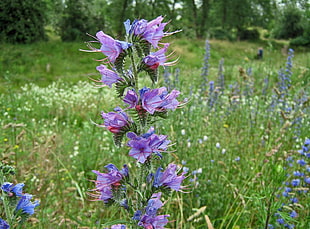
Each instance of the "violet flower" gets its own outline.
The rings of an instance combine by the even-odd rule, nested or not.
[[[104,126],[111,132],[115,134],[120,132],[122,129],[124,127],[128,125],[129,125],[129,119],[126,113],[122,111],[122,109],[118,107],[117,106],[114,110],[117,112],[112,112],[106,113],[102,112],[101,115],[104,120]]]
[[[101,48],[100,49],[103,54],[105,54],[110,61],[110,62],[114,63],[117,58],[124,50],[128,49],[131,45],[132,44],[122,41],[114,40],[113,38],[106,34],[102,31],[98,31],[96,35],[97,38],[101,44]]]
[[[158,51],[151,53],[145,57],[143,59],[143,63],[149,68],[153,70],[157,69],[160,66],[171,66],[177,62],[175,61],[166,63],[167,59],[167,58],[165,55],[166,52],[169,46],[168,42],[167,44],[165,44],[164,48],[158,50]]]
[[[154,114],[155,111],[165,111],[166,109],[170,109],[174,110],[178,107],[179,103],[176,99],[180,93],[178,90],[173,89],[169,95],[165,87],[160,87],[162,88],[152,89],[143,89],[144,91],[142,94],[140,91],[141,95],[141,101],[143,108],[149,112],[149,113]]]
[[[29,194],[25,194],[21,196],[21,198],[18,203],[15,210],[17,211],[22,210],[22,212],[30,215],[34,214],[34,208],[38,206],[39,206],[39,202],[37,199],[35,202],[31,202],[31,200],[33,196]]]
[[[132,132],[127,133],[127,137],[132,139],[128,141],[127,145],[131,148],[128,155],[138,160],[138,162],[143,163],[154,153],[157,155],[161,157],[161,152],[166,150],[170,141],[168,140],[166,135],[156,135],[153,127],[151,127],[146,134],[139,136]]]
[[[157,188],[163,186],[165,186],[175,190],[178,191],[183,188],[183,186],[181,186],[182,181],[187,177],[184,176],[185,172],[182,172],[182,174],[178,176],[176,171],[177,169],[177,165],[172,163],[168,165],[167,169],[163,172],[161,172],[162,168],[158,168],[155,174],[155,176],[153,186]]]
[[[125,21],[124,23],[126,31],[127,34],[131,34],[142,37],[144,39],[151,44],[154,48],[158,48],[158,42],[166,35],[163,30],[167,23],[162,23],[163,18],[164,17],[160,16],[155,19],[151,21],[148,22],[148,21],[144,19],[138,20],[133,21],[132,25],[130,25],[130,20]]]
[[[124,165],[124,168],[120,171],[118,170],[116,166],[112,164],[107,164],[109,165],[105,166],[108,170],[108,173],[102,173],[98,171],[95,170],[91,171],[98,175],[97,176],[97,180],[95,181],[96,185],[96,189],[95,189],[91,191],[95,191],[100,192],[100,195],[91,195],[94,197],[98,197],[98,200],[103,200],[104,202],[108,202],[109,200],[113,198],[113,191],[112,193],[113,188],[118,188],[121,184],[121,180],[127,176],[128,176],[128,169],[126,165]]]
[[[137,93],[133,90],[128,90],[126,96],[125,96],[123,101],[129,105],[128,109],[129,108],[134,108],[134,107],[139,111],[141,111],[141,106],[138,105],[141,104],[143,109],[150,113],[150,114],[154,114],[155,111],[163,112],[167,110],[168,109],[174,110],[178,107],[179,103],[176,98],[179,96],[180,92],[177,90],[173,89],[169,95],[166,87],[156,88],[158,89],[152,89],[144,87],[139,91],[140,93],[140,99],[138,99],[138,97]]]
[[[0,228],[3,229],[9,229],[10,227],[8,223],[4,220],[0,218]]]
[[[164,227],[168,222],[167,216],[168,217],[171,215],[155,215],[157,214],[157,210],[163,206],[163,204],[160,199],[161,195],[161,193],[154,193],[148,203],[145,209],[145,214],[140,217],[138,224],[138,226],[142,226],[145,228],[150,228],[163,229]]]
[[[21,189],[25,186],[24,185],[23,183],[19,183],[15,185],[12,185],[14,184],[8,182],[4,182],[1,188],[2,190],[6,192],[10,195],[12,193],[14,193],[16,196],[21,197],[22,195],[23,190]]]
[[[131,89],[132,90],[128,90],[126,95],[125,96],[123,100],[125,103],[129,104],[129,107],[127,109],[133,108],[137,106],[139,101],[139,99],[137,93],[136,94],[135,90]]]
[[[117,73],[109,69],[104,65],[100,64],[102,65],[96,67],[97,71],[98,70],[102,77],[101,82],[110,87],[111,88],[113,83],[124,80],[120,77],[119,77]]]

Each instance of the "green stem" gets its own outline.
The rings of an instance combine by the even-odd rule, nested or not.
[[[130,55],[130,56],[132,64],[134,79],[134,88],[138,93],[139,88],[138,87],[138,77],[137,66],[136,66],[133,54]]]

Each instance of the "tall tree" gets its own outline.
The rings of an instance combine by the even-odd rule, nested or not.
[[[89,6],[91,2],[82,0],[65,0],[63,15],[60,21],[59,28],[59,33],[63,41],[84,40],[87,33],[91,33],[94,30],[91,18]]]
[[[0,0],[0,40],[8,42],[17,43],[29,43],[44,39],[45,37],[45,32],[44,27],[46,19],[45,13],[46,9],[44,2],[41,0]]]

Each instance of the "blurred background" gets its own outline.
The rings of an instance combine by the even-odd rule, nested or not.
[[[261,37],[281,39],[290,39],[291,45],[310,46],[310,18],[309,1],[305,0],[181,0],[55,0],[1,0],[0,5],[0,38],[1,42],[20,43],[30,43],[35,41],[51,39],[60,39],[64,41],[72,41],[83,40],[87,38],[86,33],[93,34],[99,30],[103,30],[114,37],[119,37],[124,33],[123,22],[128,19],[144,18],[150,20],[162,14],[168,20],[174,21],[169,25],[171,30],[180,29],[184,31],[180,36],[195,38],[223,39],[232,40],[257,40]]]

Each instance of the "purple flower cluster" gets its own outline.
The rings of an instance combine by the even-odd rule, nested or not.
[[[131,148],[128,155],[136,159],[137,159],[138,162],[143,163],[149,158],[152,154],[153,153],[161,157],[161,152],[167,150],[168,144],[171,142],[168,140],[166,135],[159,135],[155,134],[154,128],[152,126],[148,131],[148,132],[138,137],[135,133],[131,132],[126,135],[130,139],[127,144]]]
[[[123,112],[121,108],[118,107],[114,109],[116,111],[107,113],[102,112],[101,115],[104,120],[104,126],[111,132],[115,134],[120,132],[121,131],[127,126],[130,124],[129,118],[125,112]]]
[[[90,195],[105,203],[115,202],[130,212],[135,212],[129,224],[136,225],[149,229],[161,229],[167,224],[169,215],[157,215],[158,210],[164,205],[160,199],[163,191],[171,190],[182,191],[185,186],[181,185],[185,177],[185,171],[180,173],[177,165],[172,163],[164,170],[159,166],[152,166],[153,161],[159,162],[162,157],[162,153],[167,151],[170,143],[167,135],[155,134],[155,128],[151,125],[159,118],[165,117],[168,110],[174,110],[179,107],[180,103],[177,99],[180,93],[177,89],[172,89],[169,94],[167,87],[161,87],[152,89],[147,87],[139,87],[138,75],[143,72],[149,75],[153,85],[157,82],[159,66],[171,66],[177,61],[167,62],[170,56],[166,53],[170,43],[159,43],[163,37],[170,34],[163,32],[167,23],[162,22],[164,18],[160,16],[150,21],[142,19],[131,22],[128,20],[124,23],[126,31],[126,41],[118,41],[101,31],[96,34],[96,39],[100,44],[100,49],[93,48],[90,44],[91,51],[103,53],[106,57],[97,69],[101,75],[101,80],[97,80],[110,88],[115,84],[115,88],[118,95],[127,106],[124,112],[119,106],[112,112],[102,112],[101,116],[104,121],[103,125],[114,135],[114,143],[119,146],[126,135],[128,139],[129,156],[136,160],[136,169],[131,170],[131,176],[129,176],[127,165],[121,171],[113,164],[106,165],[108,172],[103,173],[96,170],[92,171],[98,176],[95,181],[96,187]],[[119,224],[114,224],[111,229],[124,229],[129,225]],[[126,66],[131,66],[126,71]],[[136,171],[138,175],[133,177]],[[130,64],[125,63],[129,60]],[[140,195],[135,196],[136,192]]]
[[[158,168],[155,174],[155,176],[153,186],[157,188],[162,186],[164,187],[168,187],[174,190],[179,191],[185,187],[181,186],[182,181],[186,178],[184,175],[187,172],[182,172],[178,177],[177,172],[177,165],[175,164],[169,164],[167,168],[164,172],[161,172],[162,168]]]
[[[143,212],[140,210],[136,211],[136,212],[133,218],[135,220],[139,220],[138,225],[143,227],[147,229],[152,229],[154,228],[159,229],[163,229],[166,224],[168,223],[168,219],[169,215],[157,215],[157,212],[163,205],[162,201],[160,200],[161,196],[161,192],[157,193],[154,193],[151,198],[152,199],[149,199],[146,207]]]
[[[25,193],[23,193],[23,189],[24,185],[23,183],[19,183],[15,185],[11,183],[7,182],[4,182],[1,188],[6,194],[7,192],[8,197],[16,197],[18,198],[18,202],[16,207],[15,210],[16,213],[20,211],[23,213],[30,215],[33,215],[34,213],[34,207],[35,209],[38,205],[39,207],[39,201],[37,200],[34,202],[31,201],[33,195]]]
[[[299,157],[297,158],[291,156],[287,158],[287,161],[289,168],[297,168],[297,170],[293,171],[292,174],[286,174],[289,178],[282,190],[282,196],[284,199],[282,206],[275,215],[277,219],[276,220],[277,224],[284,226],[286,228],[294,228],[295,226],[294,224],[290,223],[288,219],[294,219],[298,217],[298,213],[294,210],[294,206],[299,203],[299,196],[303,194],[308,193],[310,185],[310,166],[309,162],[310,156],[310,139],[306,139],[303,146],[301,150],[298,151]],[[286,212],[289,217],[284,219],[282,212]],[[289,213],[286,209],[290,209]],[[272,225],[269,227],[272,228]]]
[[[151,21],[148,21],[144,19],[138,20],[134,20],[132,24],[130,24],[130,20],[129,19],[124,23],[126,31],[126,34],[131,35],[137,36],[147,41],[155,48],[159,47],[158,46],[159,41],[165,36],[164,29],[167,24],[168,23],[162,23],[163,19],[165,19],[161,16],[158,16],[157,18]]]
[[[173,90],[169,94],[166,87],[164,87],[153,89],[148,88],[144,87],[139,92],[140,96],[139,97],[134,89],[128,91],[123,101],[129,105],[128,109],[131,108],[136,108],[137,111],[143,113],[144,110],[153,115],[155,111],[162,112],[166,111],[168,109],[175,110],[179,105],[179,103],[176,98],[179,96],[180,92],[177,90]]]
[[[98,171],[94,170],[93,171],[97,176],[97,180],[95,181],[96,185],[96,189],[92,190],[101,193],[98,195],[92,194],[93,197],[98,197],[97,201],[98,200],[102,200],[106,203],[111,199],[113,198],[113,191],[118,190],[121,185],[121,181],[125,178],[129,176],[128,168],[125,164],[123,168],[120,172],[118,169],[115,165],[111,164],[108,165],[104,167],[108,169],[108,173],[102,173]]]

